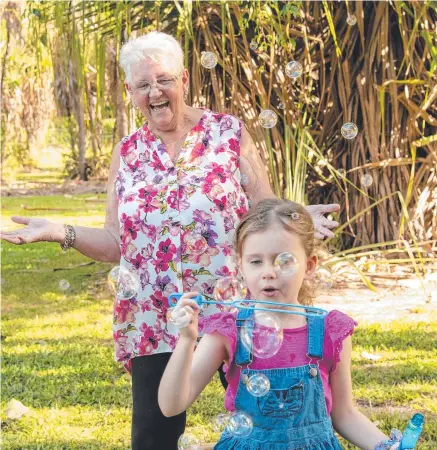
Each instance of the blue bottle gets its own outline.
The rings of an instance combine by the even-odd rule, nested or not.
[[[424,421],[424,417],[421,413],[416,413],[410,420],[405,430],[398,450],[407,450],[414,449],[420,436],[422,432]]]

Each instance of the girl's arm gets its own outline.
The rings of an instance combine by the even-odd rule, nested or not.
[[[331,413],[334,428],[340,435],[353,444],[363,450],[373,450],[378,442],[389,438],[373,423],[367,417],[357,410],[353,402],[352,392],[351,371],[351,354],[352,350],[351,337],[349,337],[343,341],[343,348],[341,354],[341,359],[337,366],[335,371],[330,375],[330,382],[332,393],[333,406]]]
[[[197,292],[185,294],[178,302],[180,308],[185,307],[188,314],[192,316],[190,325],[180,330],[180,336],[176,347],[171,357],[161,380],[158,392],[158,402],[163,414],[168,417],[177,415],[183,412],[193,403],[209,382],[222,363],[226,359],[228,354],[226,346],[228,339],[217,333],[204,336],[195,351],[195,344],[197,339],[198,317],[199,308],[196,302],[185,298],[192,294],[197,296]]]

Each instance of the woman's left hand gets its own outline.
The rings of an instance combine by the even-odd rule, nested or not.
[[[319,205],[310,205],[306,206],[307,211],[309,212],[312,217],[314,225],[315,233],[315,237],[318,239],[323,239],[327,237],[331,238],[335,236],[331,230],[339,225],[339,223],[328,219],[323,215],[339,211],[341,205],[335,204],[331,204],[325,205],[321,204]]]

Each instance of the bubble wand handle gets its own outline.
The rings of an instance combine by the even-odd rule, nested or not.
[[[245,300],[223,301],[205,300],[201,293],[192,299],[195,300],[199,306],[213,304],[229,307],[236,307],[240,309],[247,309],[252,308],[258,311],[274,312],[306,316],[313,316],[324,317],[329,313],[324,309],[308,306],[293,304],[282,303],[281,306],[287,306],[304,309],[307,312],[301,312],[284,310],[280,308],[268,308],[248,306],[247,304],[257,304],[278,306],[278,302],[244,299]],[[168,298],[170,306],[175,306],[183,294],[181,293],[172,293]]]

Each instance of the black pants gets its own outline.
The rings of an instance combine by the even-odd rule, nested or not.
[[[186,414],[185,412],[173,417],[167,418],[162,414],[158,404],[158,390],[160,381],[166,366],[172,353],[161,353],[153,355],[132,358],[132,389],[133,401],[132,424],[132,450],[177,450],[177,442],[180,435],[184,433],[186,422]],[[227,383],[221,366],[219,371],[222,384],[226,389]]]

